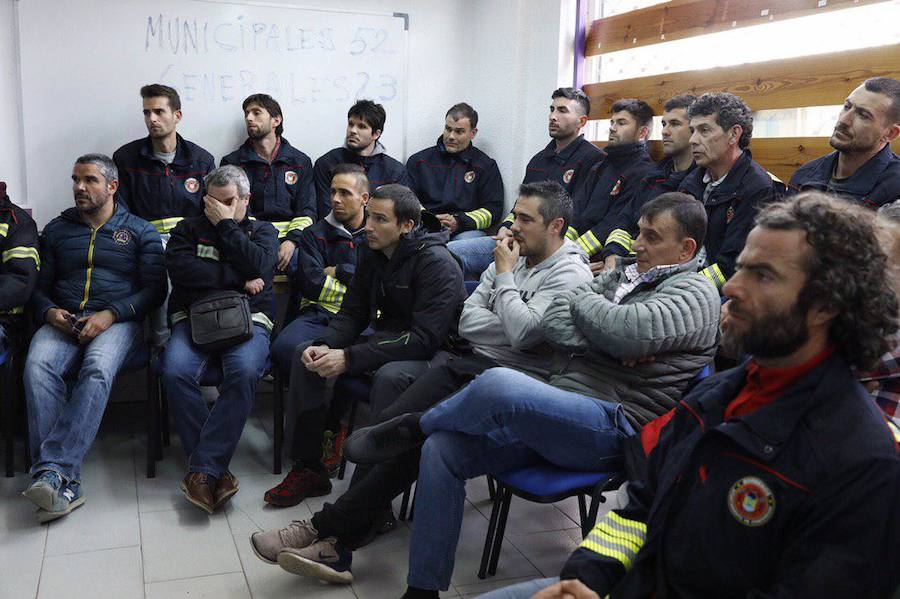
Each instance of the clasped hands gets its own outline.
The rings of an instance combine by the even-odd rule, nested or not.
[[[302,362],[308,370],[315,373],[324,378],[338,376],[346,372],[346,357],[344,349],[332,349],[325,345],[309,346],[301,355]]]

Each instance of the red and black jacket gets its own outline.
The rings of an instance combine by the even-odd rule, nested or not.
[[[628,485],[628,504],[605,515],[563,567],[561,578],[578,578],[600,595],[615,599],[689,597],[889,597],[900,581],[897,558],[900,553],[900,532],[897,506],[900,501],[900,465],[896,442],[882,414],[841,356],[835,354],[793,383],[772,402],[748,414],[725,420],[726,409],[746,384],[746,365],[707,378],[683,399],[650,453],[645,477]]]

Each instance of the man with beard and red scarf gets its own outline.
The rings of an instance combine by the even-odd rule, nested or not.
[[[697,597],[890,597],[900,581],[895,557],[900,553],[900,461],[897,454],[898,434],[856,379],[852,366],[870,367],[887,348],[886,336],[897,330],[897,298],[886,279],[887,258],[878,245],[871,212],[813,191],[762,209],[737,261],[737,271],[722,289],[729,300],[722,308],[723,342],[751,356],[744,364],[704,380],[676,409],[644,427],[641,437],[649,457],[645,477],[627,485],[627,503],[603,516],[561,570],[560,578],[529,582],[490,593],[490,599],[575,597],[580,598]]]

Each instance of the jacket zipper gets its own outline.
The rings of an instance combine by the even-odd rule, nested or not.
[[[83,299],[79,307],[79,310],[84,310],[89,298],[89,292],[92,274],[93,264],[93,255],[94,245],[96,237],[97,229],[92,229],[88,252],[88,266],[85,286],[84,291]]]

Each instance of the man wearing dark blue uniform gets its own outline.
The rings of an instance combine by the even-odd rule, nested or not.
[[[315,193],[312,175],[312,163],[308,156],[291,145],[283,135],[283,115],[279,103],[267,94],[254,94],[244,100],[243,107],[248,138],[242,146],[222,159],[221,165],[232,165],[242,167],[250,180],[250,213],[254,218],[271,222],[278,232],[280,241],[277,268],[282,271],[287,270],[299,242],[299,233],[316,219]]]
[[[825,191],[876,208],[900,199],[900,158],[891,150],[891,145],[900,135],[900,80],[885,77],[867,79],[847,97],[829,142],[836,151],[812,161],[799,168],[791,179],[790,186],[795,191],[813,189]]]
[[[496,162],[472,143],[477,131],[478,113],[467,103],[459,103],[450,108],[445,116],[444,132],[435,145],[411,156],[407,162],[407,169],[411,182],[411,187],[424,207],[435,215],[451,233],[451,239],[461,239],[483,237],[486,229],[501,218],[504,202],[502,180]]]
[[[584,92],[577,88],[567,87],[558,89],[552,92],[548,126],[551,142],[531,159],[526,167],[522,184],[543,181],[555,181],[565,188],[575,204],[579,206],[581,194],[590,193],[586,183],[591,168],[606,154],[583,137],[581,130],[587,123],[590,111],[590,100]],[[462,264],[465,278],[477,280],[481,274],[493,261],[493,252],[497,239],[511,236],[510,228],[513,220],[511,213],[504,220],[494,238],[485,238],[451,241],[447,247]],[[574,241],[578,238],[575,229],[570,227],[567,236]]]
[[[689,111],[692,155],[697,166],[684,180],[679,190],[692,195],[706,205],[708,217],[708,228],[701,261],[702,273],[721,289],[734,270],[735,260],[742,249],[759,208],[781,194],[785,186],[753,160],[749,149],[753,124],[752,110],[737,96],[724,92],[704,94],[692,104]]]
[[[530,582],[489,593],[484,599],[599,597],[626,599],[658,597],[696,597],[889,598],[898,586],[900,471],[896,430],[858,381],[853,368],[870,368],[889,345],[884,336],[897,330],[897,298],[885,276],[889,260],[878,246],[873,213],[812,191],[763,209],[738,260],[739,269],[722,289],[729,300],[722,309],[723,342],[750,358],[740,366],[703,380],[674,410],[643,427],[640,438],[647,461],[644,474],[628,484],[626,502],[603,516],[563,567],[559,578]]]
[[[620,210],[613,223],[613,228],[606,239],[601,253],[605,260],[604,268],[613,268],[617,256],[626,257],[632,254],[632,245],[639,232],[638,222],[642,206],[664,192],[677,190],[685,178],[695,167],[690,145],[691,130],[689,126],[688,109],[696,98],[691,95],[680,95],[670,99],[665,103],[662,118],[662,130],[661,134],[664,159],[634,187],[628,197],[622,199],[627,201],[624,208]],[[592,268],[597,271],[599,263],[592,263]]]
[[[348,119],[344,146],[333,149],[316,160],[314,170],[318,215],[323,218],[331,211],[330,186],[332,178],[332,169],[339,164],[357,164],[363,167],[368,178],[370,195],[379,186],[391,183],[397,183],[408,186],[410,182],[404,165],[387,154],[384,145],[379,141],[386,123],[386,113],[382,105],[365,99],[356,102],[348,111]]]

